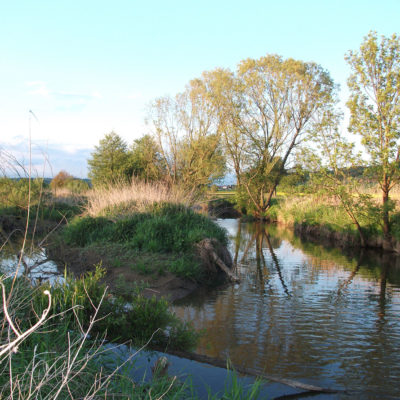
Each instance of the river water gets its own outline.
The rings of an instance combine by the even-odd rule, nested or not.
[[[238,220],[218,220],[219,224],[227,229],[230,237],[230,250],[237,263],[237,271],[242,283],[197,292],[176,304],[174,310],[179,317],[192,322],[196,329],[203,330],[204,334],[197,349],[198,353],[219,358],[229,358],[233,363],[272,375],[321,386],[347,390],[349,394],[324,395],[319,398],[349,398],[372,399],[400,398],[400,258],[392,255],[361,251],[357,254],[346,254],[338,248],[329,248],[300,239],[291,232],[280,227],[250,223],[243,223]]]

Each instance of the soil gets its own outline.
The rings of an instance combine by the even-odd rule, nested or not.
[[[96,266],[101,265],[106,271],[104,281],[111,290],[122,294],[131,292],[139,285],[144,287],[142,291],[144,296],[149,297],[165,298],[172,302],[185,297],[200,287],[199,283],[192,280],[178,277],[166,270],[166,266],[180,257],[179,255],[146,253],[128,250],[122,245],[114,243],[102,246],[92,246],[84,248],[77,248],[69,247],[61,243],[48,245],[48,256],[58,264],[60,268],[65,269],[77,277],[82,275],[86,272],[95,270]],[[215,268],[210,268],[210,262],[207,256],[201,262],[208,273],[216,275],[213,281],[223,281],[225,277]],[[232,264],[229,253],[223,246],[219,245],[216,250],[230,268]]]

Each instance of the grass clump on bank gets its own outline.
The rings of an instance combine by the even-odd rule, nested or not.
[[[186,384],[179,383],[171,384],[171,380],[159,377],[146,384],[136,384],[129,376],[122,373],[121,364],[116,369],[108,370],[101,365],[99,360],[107,356],[107,350],[103,345],[110,328],[119,330],[126,336],[120,338],[126,340],[130,335],[136,345],[145,343],[153,336],[153,341],[161,344],[166,337],[164,330],[168,330],[171,340],[167,343],[187,347],[188,330],[168,311],[164,303],[141,299],[133,303],[135,306],[121,317],[122,300],[104,294],[105,287],[98,282],[102,272],[99,268],[96,272],[78,280],[67,277],[66,281],[50,287],[47,283],[35,288],[24,278],[17,278],[13,285],[12,280],[0,278],[5,287],[4,298],[11,294],[7,307],[10,318],[6,320],[3,310],[3,299],[0,313],[3,323],[0,333],[0,340],[2,347],[16,338],[15,328],[21,333],[25,332],[33,326],[48,306],[48,297],[43,295],[44,290],[49,290],[51,294],[51,306],[49,316],[37,330],[23,340],[16,349],[1,357],[0,394],[1,399],[21,398],[25,399],[108,398],[128,398],[133,399],[158,398],[165,394],[167,398],[185,398]],[[128,330],[124,320],[126,314],[133,320],[140,320],[140,330],[135,326]],[[111,311],[113,317],[104,318]],[[10,319],[16,327],[11,329]]]
[[[127,250],[135,250],[141,253],[155,253],[175,255],[179,255],[178,259],[174,257],[166,267],[169,271],[181,277],[201,280],[201,273],[194,256],[194,245],[205,238],[214,238],[223,244],[227,244],[227,238],[225,230],[206,217],[196,213],[183,205],[165,204],[157,204],[152,205],[152,211],[137,213],[116,220],[104,216],[94,217],[88,216],[75,218],[64,228],[63,237],[68,245],[82,247],[91,245],[111,242],[123,245]]]
[[[98,320],[92,331],[101,334],[107,333],[107,337],[114,340],[123,341],[131,341],[135,345],[141,345],[149,340],[153,336],[150,345],[164,346],[168,345],[173,348],[176,342],[184,348],[190,349],[196,344],[198,336],[190,326],[181,322],[169,309],[169,304],[165,299],[146,298],[141,295],[141,287],[137,286],[135,290],[120,294],[116,293],[109,293],[103,300],[102,306],[98,314]],[[78,305],[81,306],[74,312],[84,329],[90,322],[90,317],[93,312],[93,304],[99,304],[107,287],[101,281],[106,271],[98,265],[95,271],[89,272],[78,280],[66,275],[64,283],[57,283],[51,286],[47,283],[40,288],[49,290],[53,297],[52,314],[59,314]],[[34,310],[41,310],[46,305],[39,301],[44,298],[35,296],[33,302]],[[71,320],[71,329],[76,328]]]

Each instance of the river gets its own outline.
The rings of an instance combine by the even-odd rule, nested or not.
[[[365,250],[353,254],[334,248],[328,248],[296,237],[292,231],[276,226],[241,222],[237,220],[224,219],[217,222],[229,232],[231,253],[237,262],[237,272],[241,279],[241,284],[231,284],[209,290],[201,290],[175,304],[174,310],[178,316],[187,321],[191,321],[197,330],[203,330],[204,334],[197,349],[198,353],[217,358],[229,358],[235,364],[279,377],[293,379],[320,386],[348,390],[349,394],[319,395],[320,398],[350,398],[373,399],[400,398],[400,257]]]

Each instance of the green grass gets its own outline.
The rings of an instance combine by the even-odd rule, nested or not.
[[[333,203],[331,199],[308,195],[300,197],[296,196],[282,198],[284,197],[277,198],[269,211],[270,220],[283,222],[289,225],[317,226],[331,231],[358,237],[359,233],[354,223],[341,205]],[[378,211],[371,210],[370,214],[366,215],[358,214],[358,220],[366,238],[383,236]],[[396,240],[400,240],[400,213],[395,211],[390,214],[391,228],[391,233]]]
[[[0,378],[0,398],[47,399],[54,398],[57,390],[62,387],[59,399],[84,398],[97,386],[98,392],[94,398],[154,399],[198,399],[194,388],[189,381],[172,380],[170,377],[154,378],[149,382],[133,382],[128,374],[134,366],[133,361],[113,373],[122,363],[118,362],[113,366],[107,365],[107,358],[116,361],[102,346],[102,337],[109,336],[109,328],[115,326],[120,332],[124,330],[133,336],[140,331],[139,337],[146,336],[156,327],[149,327],[149,320],[158,321],[157,327],[162,327],[161,321],[170,321],[171,317],[166,315],[164,303],[133,296],[132,308],[127,319],[121,317],[119,309],[122,305],[117,299],[106,296],[90,332],[90,337],[84,338],[80,330],[87,328],[94,313],[93,305],[98,305],[104,289],[104,285],[98,284],[103,271],[99,270],[78,280],[67,277],[66,281],[51,288],[46,284],[33,288],[28,281],[23,278],[17,279],[8,308],[12,319],[22,333],[36,321],[47,304],[47,297],[43,295],[43,290],[51,289],[52,303],[50,316],[42,327],[23,341],[15,353],[0,360],[2,371]],[[251,388],[242,387],[234,374],[222,397],[210,393],[209,398],[238,399],[251,399],[258,390],[259,382]],[[181,349],[187,347],[188,341],[193,340],[191,333],[183,324],[173,324],[168,327],[169,334],[168,347]],[[7,343],[9,339],[7,329],[1,329],[0,334],[1,345]],[[61,386],[69,368],[71,372],[68,386]],[[6,294],[10,294],[11,278],[3,281],[6,287]],[[10,380],[15,386],[11,397]],[[100,383],[109,382],[104,387],[100,387]]]
[[[221,243],[226,244],[227,240],[226,232],[207,217],[197,214],[191,210],[184,207],[168,205],[164,205],[150,213],[139,213],[123,219],[114,221],[105,217],[75,217],[63,231],[66,242],[70,245],[83,247],[93,243],[110,242],[129,243],[130,247],[139,250],[154,252],[169,252],[176,253],[183,252],[189,249],[196,243],[207,237],[218,239]]]
[[[68,245],[81,247],[113,243],[117,245],[123,245],[126,251],[135,251],[139,254],[152,254],[178,256],[170,258],[170,262],[164,262],[160,269],[161,273],[164,268],[181,277],[196,280],[202,280],[201,269],[194,253],[194,245],[205,238],[214,238],[227,245],[227,238],[226,231],[208,218],[182,206],[162,204],[155,206],[151,212],[134,214],[127,218],[115,220],[105,217],[76,217],[63,229],[63,237]],[[144,274],[149,273],[149,269],[139,261],[130,267],[139,271]]]

